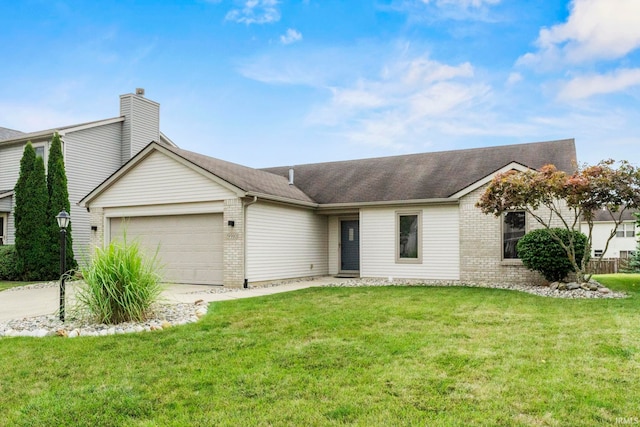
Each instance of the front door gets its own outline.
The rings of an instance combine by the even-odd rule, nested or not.
[[[359,220],[341,220],[341,272],[357,272],[360,270],[359,263]]]

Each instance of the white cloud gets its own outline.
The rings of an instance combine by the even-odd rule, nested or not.
[[[302,34],[296,30],[294,29],[289,28],[284,35],[281,35],[280,38],[281,43],[286,45],[294,43],[302,40]]]
[[[483,21],[490,22],[494,19],[490,13],[490,8],[500,3],[503,0],[391,0],[390,4],[386,6],[380,5],[378,7],[384,10],[391,10],[406,14],[410,22],[431,22],[435,20],[458,20]]]
[[[516,72],[513,72],[509,74],[507,81],[507,85],[513,85],[523,80],[523,78],[521,74]]]
[[[621,58],[640,46],[640,0],[572,0],[570,14],[566,22],[551,27],[541,29],[536,43],[539,48],[537,52],[524,54],[517,62],[526,65],[540,65],[544,67],[548,67],[558,63],[581,63],[595,60]]]
[[[228,12],[225,18],[227,20],[247,24],[245,25],[258,24],[264,24],[280,21],[280,12],[277,7],[279,3],[277,0],[246,0],[242,8],[234,9]]]
[[[474,81],[474,69],[468,62],[453,66],[422,57],[402,60],[391,63],[384,67],[378,78],[360,79],[352,85],[336,86],[331,88],[332,99],[325,105],[317,108],[308,116],[308,122],[317,125],[336,127],[352,141],[371,145],[398,147],[398,141],[409,142],[426,134],[429,129],[437,128],[441,129],[462,117],[471,106],[475,106],[484,101],[491,91],[487,85]]]
[[[584,99],[594,95],[605,94],[622,91],[630,87],[640,85],[640,68],[633,69],[620,69],[608,74],[602,75],[594,75],[580,76],[573,79],[564,85],[558,94],[558,98],[562,100],[571,100]]]
[[[482,7],[486,5],[491,6],[500,3],[501,0],[436,0],[435,2],[439,7],[448,6],[455,6],[465,8],[473,7],[477,8]],[[425,4],[433,3],[433,0],[420,0]]]

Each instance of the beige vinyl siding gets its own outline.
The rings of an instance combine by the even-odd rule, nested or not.
[[[6,212],[11,211],[13,207],[12,204],[13,197],[9,196],[1,199],[0,200],[0,212]]]
[[[11,190],[14,188],[19,176],[20,162],[24,149],[24,144],[15,144],[8,146],[0,147],[0,190]]]
[[[155,102],[139,96],[130,94],[121,96],[120,107],[121,115],[126,117],[122,127],[122,163],[126,162],[152,141],[160,142],[159,117],[159,104]]]
[[[458,205],[439,205],[437,206],[411,207],[411,212],[422,211],[422,262],[417,264],[396,263],[396,212],[402,212],[403,208],[376,208],[362,209],[360,219],[360,273],[362,277],[374,277],[413,278],[433,280],[460,280]]]
[[[74,243],[74,253],[79,260],[89,254],[90,231],[89,214],[85,209],[78,206],[78,202],[93,189],[107,178],[121,166],[120,145],[121,123],[113,123],[107,125],[71,132],[62,137],[64,146],[65,163],[71,211],[72,225],[72,232]]]
[[[16,144],[14,145],[0,147],[0,191],[12,190],[14,188],[19,176],[20,161],[24,150],[24,144]],[[0,200],[0,211],[11,212],[6,216],[7,220],[5,233],[6,239],[5,244],[13,244],[15,235],[14,220],[12,213],[13,211],[13,197],[6,197]]]
[[[258,202],[248,207],[246,211],[246,278],[251,282],[320,275],[328,275],[327,217],[319,215],[310,210]]]
[[[236,198],[235,194],[201,174],[158,151],[154,151],[140,163],[134,167],[118,180],[106,191],[91,202],[91,206],[101,207],[118,206],[136,206],[179,203],[185,203]]]
[[[328,273],[331,275],[335,275],[339,273],[340,267],[340,222],[338,216],[330,216],[328,219]]]
[[[13,190],[20,174],[20,164],[26,143],[19,143],[0,147],[0,191]],[[1,200],[0,211],[11,211],[7,217],[6,244],[14,244],[15,234],[15,228],[13,212],[14,208],[13,203],[13,197],[9,197]],[[48,153],[49,146],[47,140],[39,139],[33,139],[33,145],[44,144],[45,150]]]

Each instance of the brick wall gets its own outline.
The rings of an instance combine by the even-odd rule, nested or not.
[[[228,199],[224,201],[223,225],[223,234],[224,238],[223,247],[223,284],[227,287],[242,287],[244,283],[244,235],[245,229],[242,199],[237,198],[233,199]],[[234,227],[228,225],[229,221],[234,221]]]
[[[89,250],[89,255],[93,255],[94,248],[98,247],[102,248],[104,244],[104,215],[103,208],[92,207],[89,214],[89,221],[91,228],[95,227],[96,230],[91,229],[90,233]]]
[[[502,218],[484,214],[475,205],[483,191],[487,187],[482,187],[463,197],[460,201],[460,258],[461,281],[480,283],[541,283],[544,279],[540,275],[525,268],[519,260],[502,260]],[[527,215],[526,222],[527,231],[542,227],[534,218]]]

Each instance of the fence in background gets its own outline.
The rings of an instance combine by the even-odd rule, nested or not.
[[[603,259],[593,259],[589,261],[589,266],[588,271],[594,274],[611,274],[615,273],[624,272],[628,267],[629,259],[613,258],[605,258]]]

